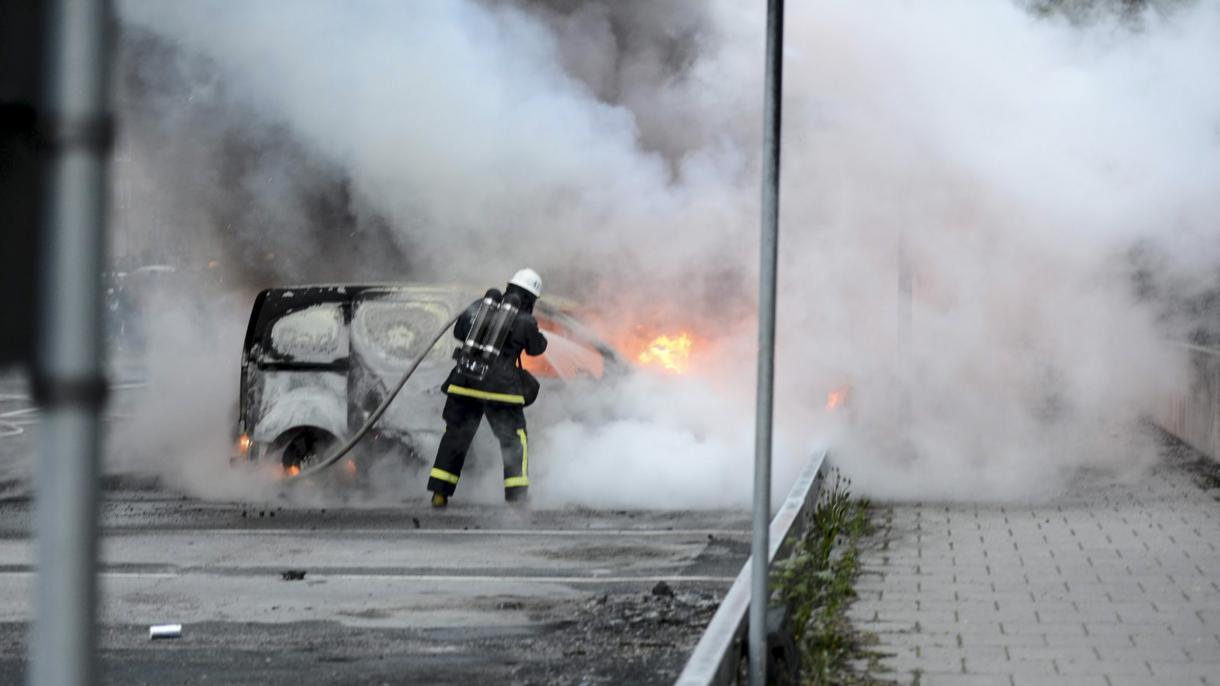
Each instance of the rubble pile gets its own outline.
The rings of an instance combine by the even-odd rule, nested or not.
[[[678,591],[662,580],[648,593],[607,593],[579,605],[573,625],[562,633],[567,636],[562,649],[564,661],[570,668],[575,662],[585,667],[565,673],[583,673],[585,683],[647,683],[668,684],[673,682],[720,603],[719,594],[694,590]]]

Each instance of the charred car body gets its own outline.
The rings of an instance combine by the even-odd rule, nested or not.
[[[452,355],[460,342],[447,334],[430,351],[426,348],[439,328],[478,297],[479,291],[450,286],[394,284],[390,285],[317,285],[263,290],[256,298],[243,344],[237,442],[239,456],[249,460],[276,459],[287,470],[299,469],[324,455],[346,437],[354,434],[384,399],[413,360],[426,352],[426,358],[355,453],[354,470],[386,455],[425,460],[444,427],[439,414],[445,398],[439,388],[452,367]],[[553,300],[538,301],[534,312],[550,344],[544,357],[526,361],[543,386],[543,395],[567,384],[595,382],[623,367],[616,353]]]

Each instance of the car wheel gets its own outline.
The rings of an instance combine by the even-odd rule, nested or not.
[[[337,442],[334,436],[323,430],[310,427],[293,430],[282,439],[281,464],[284,469],[305,469],[317,463],[322,459],[333,449]]]

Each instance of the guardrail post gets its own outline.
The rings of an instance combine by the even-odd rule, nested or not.
[[[676,682],[677,686],[725,686],[738,683],[738,675],[747,639],[747,615],[750,609],[752,573],[752,558],[746,561],[699,640]],[[793,484],[769,527],[769,546],[764,558],[767,568],[789,550],[791,544],[809,529],[817,505],[828,458],[826,451],[813,455]]]

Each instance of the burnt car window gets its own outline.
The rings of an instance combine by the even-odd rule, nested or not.
[[[366,361],[392,366],[404,365],[422,353],[440,327],[444,325],[451,315],[450,308],[442,303],[426,301],[401,302],[387,299],[370,299],[357,302],[353,316],[352,327],[353,344]],[[445,346],[436,346],[429,353],[429,358],[446,358],[448,351]]]
[[[271,348],[278,357],[294,362],[317,364],[333,363],[347,358],[349,353],[348,338],[341,305],[337,303],[322,303],[282,315],[271,327],[269,339]]]

